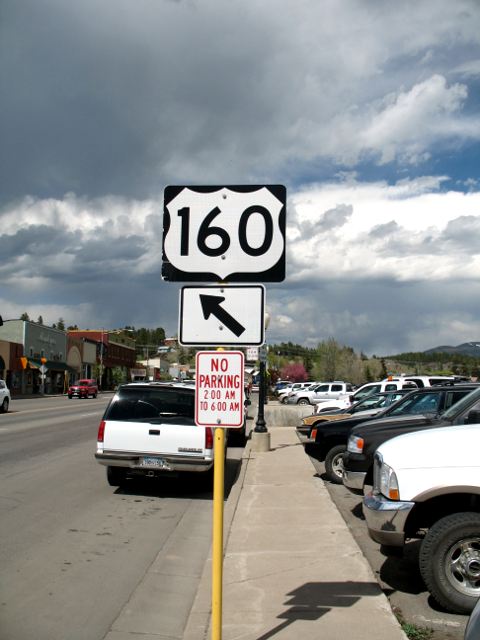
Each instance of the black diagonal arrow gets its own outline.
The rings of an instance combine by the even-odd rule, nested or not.
[[[225,299],[224,297],[209,295],[204,295],[200,294],[200,299],[202,307],[204,318],[207,319],[212,315],[216,317],[221,322],[238,337],[245,331],[245,328],[222,307],[221,304]]]

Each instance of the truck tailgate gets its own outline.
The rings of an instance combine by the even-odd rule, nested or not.
[[[128,421],[116,421],[106,421],[105,426],[103,447],[105,451],[144,453],[171,455],[190,455],[194,456],[205,455],[205,428],[194,425],[171,424],[165,423],[152,423]]]

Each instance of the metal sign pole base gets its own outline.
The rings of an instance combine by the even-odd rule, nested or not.
[[[270,433],[267,431],[263,432],[255,431],[251,431],[251,452],[266,452],[270,451]]]

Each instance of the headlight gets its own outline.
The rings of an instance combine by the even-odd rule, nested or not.
[[[360,437],[351,435],[349,438],[347,446],[347,450],[352,453],[362,453],[363,451],[364,443],[364,439]]]
[[[399,489],[397,477],[394,471],[391,467],[386,464],[382,462],[379,471],[379,488],[380,492],[386,497],[392,500],[399,500]]]

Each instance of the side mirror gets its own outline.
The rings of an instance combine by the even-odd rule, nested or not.
[[[480,410],[476,409],[474,409],[469,412],[465,421],[466,424],[473,424],[480,423]]]

